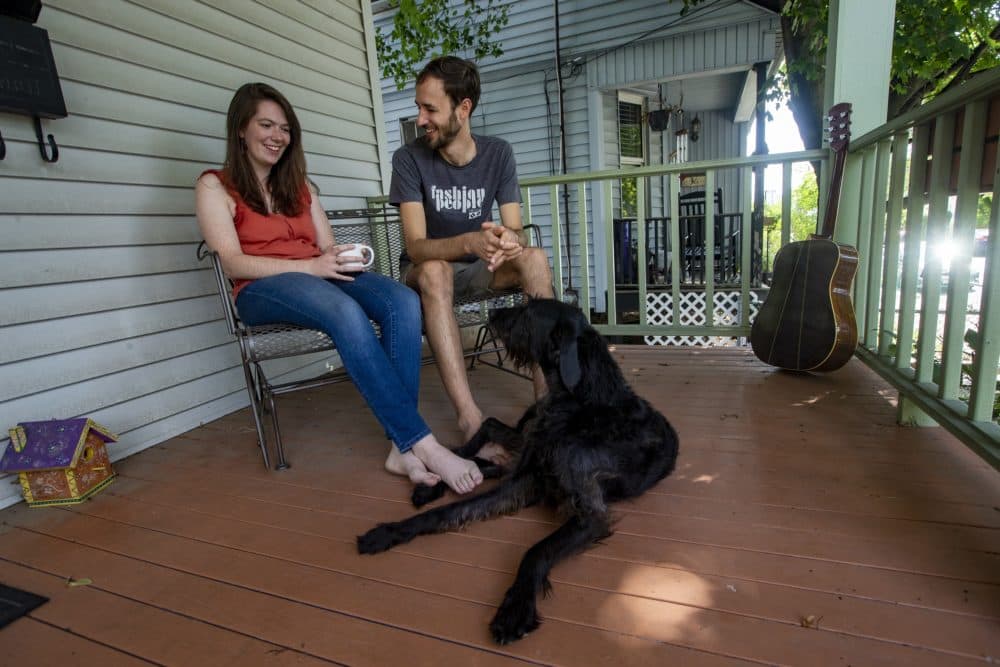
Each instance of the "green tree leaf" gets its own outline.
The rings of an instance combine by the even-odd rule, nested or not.
[[[508,5],[498,0],[465,0],[460,4],[453,4],[447,0],[390,0],[390,6],[398,10],[393,19],[393,26],[387,35],[381,28],[376,31],[376,47],[383,78],[393,79],[399,91],[414,79],[419,69],[427,60],[440,55],[455,55],[480,59],[488,56],[499,57],[504,51],[495,38],[508,22]]]

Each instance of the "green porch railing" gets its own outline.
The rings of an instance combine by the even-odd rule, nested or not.
[[[1000,427],[997,423],[998,363],[1000,356],[1000,212],[1000,172],[997,168],[997,135],[1000,128],[1000,71],[999,67],[852,142],[847,163],[839,240],[858,246],[860,262],[854,290],[860,340],[857,355],[901,392],[900,420],[921,423],[929,417],[949,430],[1000,470]],[[993,197],[986,230],[977,230],[977,210],[985,193]],[[950,262],[938,250],[951,250]]]
[[[521,179],[525,221],[537,224],[551,233],[552,266],[557,297],[564,298],[564,270],[566,266],[563,216],[559,204],[559,186],[575,187],[575,223],[577,247],[573,254],[583,262],[574,277],[579,280],[579,303],[590,304],[597,277],[588,264],[595,238],[603,238],[607,312],[607,323],[596,323],[595,328],[605,335],[640,336],[706,336],[749,337],[751,290],[761,288],[752,282],[752,173],[771,165],[781,165],[783,170],[782,202],[785,213],[782,218],[782,238],[789,238],[790,223],[792,168],[793,164],[813,161],[826,162],[828,155],[824,149],[789,153],[586,172],[556,176]],[[650,287],[646,259],[649,255],[649,240],[646,232],[648,216],[644,205],[637,206],[636,227],[637,282],[638,323],[618,322],[613,229],[610,212],[614,210],[614,185],[624,179],[636,179],[636,200],[644,203],[651,179],[665,180],[662,210],[653,214],[679,223],[669,225],[669,279],[665,286]],[[680,312],[681,293],[694,291],[702,293],[703,304],[713,304],[717,284],[714,270],[716,213],[711,198],[722,172],[738,172],[738,206],[740,247],[738,281],[741,321],[735,325],[722,325],[713,321],[714,308],[704,309],[704,324],[683,324]],[[691,284],[681,277],[685,261],[680,233],[680,175],[689,173],[704,174],[705,207],[700,219],[704,226],[699,250],[705,264],[704,283]],[[672,324],[654,324],[647,321],[647,301],[652,289],[669,291],[672,311]],[[547,194],[544,215],[538,215],[535,193],[538,189]],[[599,197],[604,214],[594,223],[590,213]]]

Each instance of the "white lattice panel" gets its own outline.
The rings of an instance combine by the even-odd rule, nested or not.
[[[650,336],[643,337],[647,345],[727,346],[747,345],[746,338],[710,336]],[[714,324],[726,326],[736,326],[741,320],[741,293],[737,291],[716,291],[714,295]],[[673,296],[667,292],[647,293],[647,323],[651,325],[673,325]],[[680,314],[680,324],[694,326],[706,324],[705,307],[705,292],[690,291],[681,293]],[[759,297],[751,291],[750,316],[751,322],[757,314],[760,306]]]

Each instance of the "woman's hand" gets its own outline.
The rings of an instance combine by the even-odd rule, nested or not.
[[[354,281],[353,275],[358,272],[356,268],[347,273],[344,269],[348,265],[363,262],[363,258],[355,252],[353,243],[343,245],[334,245],[327,248],[321,255],[310,260],[310,274],[323,278],[329,278],[348,281]]]

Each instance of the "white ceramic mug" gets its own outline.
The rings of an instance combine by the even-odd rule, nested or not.
[[[344,244],[351,247],[340,254],[343,257],[360,256],[361,260],[346,263],[341,266],[341,270],[345,272],[359,272],[369,268],[373,265],[374,259],[374,253],[371,247],[357,243],[353,244]]]

